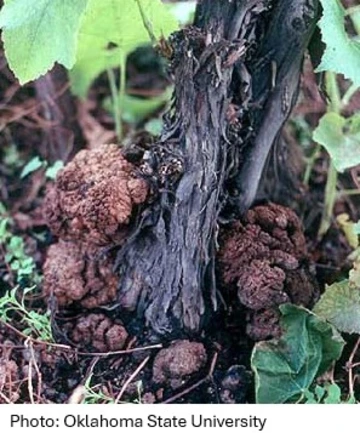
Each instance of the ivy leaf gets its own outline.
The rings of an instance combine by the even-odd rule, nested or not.
[[[320,28],[323,42],[327,45],[320,64],[316,70],[316,72],[324,71],[328,70],[337,73],[342,74],[347,78],[352,80],[354,84],[360,87],[360,45],[359,41],[350,38],[345,29],[345,10],[339,0],[320,0],[323,8],[323,14],[318,24]]]
[[[138,46],[149,43],[150,37],[145,27],[136,0],[89,0],[89,2],[80,31],[79,44],[76,63],[70,74],[73,90],[77,95],[85,97],[88,89],[95,78],[106,69],[115,67],[120,65],[121,59],[125,57]],[[142,8],[146,17],[151,23],[153,32],[157,38],[165,37],[178,28],[177,21],[167,6],[159,0],[141,0]]]
[[[88,0],[5,0],[5,4],[0,12],[0,26],[3,30],[3,38],[6,56],[10,67],[19,80],[20,84],[33,80],[46,73],[57,61],[69,69],[75,64],[78,33],[81,19],[86,7]]]
[[[354,286],[349,283],[349,280],[344,280],[326,287],[326,290],[314,308],[314,312],[318,315],[329,321],[333,325],[341,332],[360,334],[360,288]]]
[[[286,304],[279,307],[282,314],[281,323],[284,332],[279,339],[257,343],[253,350],[251,361],[252,368],[255,374],[256,394],[256,403],[283,403],[301,398],[309,388],[316,377],[322,374],[331,366],[332,362],[340,357],[344,345],[344,341],[334,327],[321,318],[304,308]]]
[[[335,384],[328,384],[327,389],[326,387],[327,395],[324,400],[325,405],[326,404],[337,404],[341,403],[341,390],[339,386],[338,385],[334,383]]]
[[[355,115],[347,119],[336,113],[331,112],[326,114],[321,118],[318,126],[313,133],[313,139],[320,144],[323,145],[330,155],[335,167],[337,171],[342,172],[346,169],[353,167],[360,164],[360,115]]]
[[[319,403],[321,401],[324,396],[326,392],[326,390],[322,387],[318,385],[316,385],[314,390],[316,397]]]

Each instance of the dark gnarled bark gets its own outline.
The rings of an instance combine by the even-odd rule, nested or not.
[[[174,103],[161,138],[154,148],[144,156],[143,171],[158,192],[156,201],[143,217],[137,230],[120,253],[118,258],[120,275],[119,300],[122,307],[132,311],[136,310],[140,322],[144,316],[150,327],[157,333],[198,332],[209,313],[217,307],[214,267],[218,221],[220,214],[229,203],[241,212],[245,211],[253,201],[269,150],[295,102],[303,53],[312,30],[316,11],[316,0],[203,0],[199,2],[194,26],[177,33],[172,40],[173,55],[172,62],[175,84]]]

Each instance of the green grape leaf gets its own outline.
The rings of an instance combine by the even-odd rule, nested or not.
[[[280,338],[258,343],[254,347],[251,359],[251,365],[255,375],[256,397],[257,403],[282,403],[295,401],[303,397],[317,376],[321,375],[331,366],[332,362],[339,358],[343,350],[344,342],[340,335],[332,325],[304,308],[289,304],[279,306],[282,314],[281,322],[283,333]]]
[[[347,119],[336,113],[331,112],[326,114],[321,118],[318,126],[313,133],[313,139],[320,144],[323,145],[330,155],[335,167],[337,171],[342,172],[346,169],[353,167],[360,164],[360,130],[359,115],[355,115]]]
[[[101,73],[107,69],[119,66],[122,59],[139,46],[150,42],[150,37],[144,25],[137,1],[133,0],[89,0],[89,2],[80,31],[78,52],[75,66],[70,73],[72,88],[77,95],[84,97],[94,79]],[[165,37],[178,28],[177,22],[170,9],[159,0],[140,0],[146,19],[151,23],[153,32],[157,38]]]
[[[326,71],[332,71],[336,73],[342,74],[347,78],[352,80],[354,84],[360,87],[360,42],[347,34],[345,28],[345,10],[339,0],[320,0],[323,8],[323,14],[318,24],[322,35],[322,39],[326,46],[321,62],[315,72]]]
[[[355,333],[360,334],[360,287],[356,287],[349,282],[349,280],[344,280],[326,287],[326,290],[314,308],[314,313],[326,319],[340,331],[348,333]]]
[[[144,120],[166,103],[170,100],[172,93],[172,87],[170,87],[159,95],[149,98],[141,98],[130,95],[125,95],[124,97],[122,110],[122,119],[128,123],[135,124]],[[111,98],[106,98],[103,104],[104,108],[111,113],[113,113],[113,104]]]
[[[21,84],[33,80],[46,73],[57,62],[68,68],[72,67],[75,62],[78,34],[81,18],[85,10],[88,0],[5,0],[5,4],[0,12],[0,26],[3,30],[3,38],[6,56],[10,67]]]

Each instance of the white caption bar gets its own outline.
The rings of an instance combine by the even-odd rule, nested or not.
[[[82,432],[98,433],[122,431],[139,433],[146,432],[202,432],[213,433],[221,431],[247,433],[259,432],[272,433],[299,433],[321,431],[332,433],[352,431],[359,425],[359,410],[357,405],[137,405],[124,404],[118,405],[0,405],[1,433],[23,433],[27,431]]]

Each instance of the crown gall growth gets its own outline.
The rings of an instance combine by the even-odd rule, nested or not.
[[[81,307],[91,310],[113,303],[116,299],[119,276],[113,270],[115,261],[110,247],[114,245],[121,246],[130,231],[130,226],[136,210],[136,206],[141,204],[147,199],[148,189],[145,181],[137,177],[135,167],[124,158],[118,146],[114,145],[104,145],[92,150],[83,150],[59,173],[54,185],[47,192],[45,203],[45,212],[51,231],[61,239],[49,247],[43,269],[44,277],[43,288],[44,294],[50,300],[55,298],[56,304],[50,302],[51,308],[65,309],[69,313],[72,309]],[[86,345],[100,351],[118,350],[122,348],[127,337],[127,333],[120,323],[114,323],[104,315],[91,314],[73,322],[69,321],[70,328],[67,332],[71,340],[80,345]]]
[[[128,334],[125,328],[120,323],[116,323],[112,320],[102,314],[89,314],[89,315],[81,317],[76,321],[73,329],[71,330],[70,335],[73,341],[79,345],[80,347],[94,349],[102,352],[115,351],[123,349],[128,338]]]
[[[262,339],[278,334],[278,313],[276,307],[287,302],[310,307],[317,295],[317,288],[309,264],[305,239],[299,219],[293,211],[280,205],[270,204],[271,205],[258,206],[247,212],[242,222],[237,221],[229,228],[223,230],[220,241],[221,246],[218,256],[218,266],[220,283],[236,290],[239,302],[249,310],[249,321],[247,332],[254,340]]]
[[[153,367],[153,379],[155,383],[165,383],[169,381],[170,386],[174,389],[178,388],[188,381],[190,377],[204,367],[207,361],[207,354],[204,345],[199,342],[191,342],[188,340],[176,340],[169,347],[160,351],[155,357]]]
[[[115,300],[118,280],[118,278],[112,270],[113,266],[113,260],[109,257],[101,257],[99,249],[94,247],[73,242],[68,242],[60,241],[50,247],[47,253],[47,258],[43,267],[44,279],[43,290],[47,297],[54,295],[60,307],[65,307],[77,303],[86,308],[95,308],[99,306],[107,304]]]
[[[146,182],[136,176],[135,167],[124,159],[118,146],[114,145],[104,145],[92,150],[84,150],[78,153],[75,157],[59,174],[53,187],[49,189],[46,197],[44,210],[51,231],[62,239],[67,240],[79,240],[101,245],[105,245],[114,241],[119,242],[124,238],[124,227],[129,224],[134,207],[144,202],[148,193],[148,188]]]

